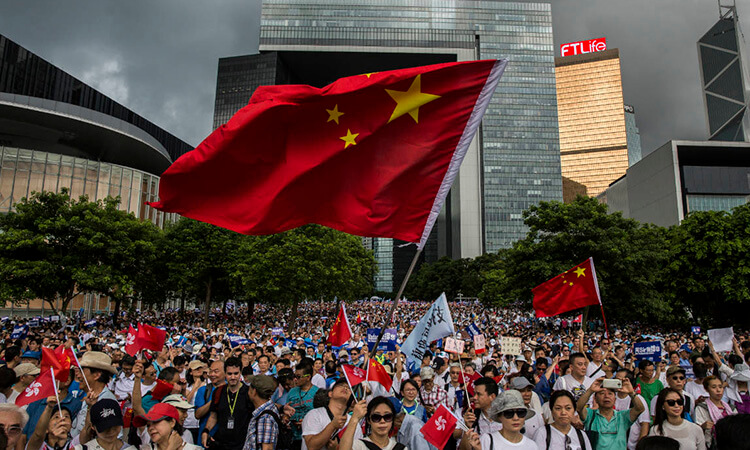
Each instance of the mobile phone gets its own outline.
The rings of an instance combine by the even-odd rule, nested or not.
[[[606,379],[604,380],[603,380],[601,385],[603,388],[610,389],[621,389],[622,387],[622,381],[619,379]]]

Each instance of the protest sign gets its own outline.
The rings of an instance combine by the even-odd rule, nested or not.
[[[481,354],[485,352],[486,346],[485,338],[482,334],[478,334],[473,337],[475,353],[477,354]]]
[[[396,351],[396,344],[397,332],[395,328],[391,329],[386,329],[382,339],[378,346],[378,350],[387,351]],[[368,348],[371,352],[380,332],[380,328],[368,328],[367,333],[367,342]]]
[[[733,342],[732,340],[734,336],[733,328],[710,329],[708,331],[708,337],[713,346],[714,350],[718,353],[732,351],[733,346]]]
[[[283,327],[275,327],[273,328],[272,329],[272,333],[270,333],[274,336],[278,336],[282,334],[283,332]]]
[[[658,361],[661,360],[662,350],[661,343],[657,341],[651,341],[647,342],[640,342],[634,344],[634,353],[635,359],[639,361],[642,360]]]
[[[459,354],[463,353],[465,344],[464,340],[458,340],[451,337],[445,338],[445,351],[449,353]]]
[[[522,342],[521,338],[515,337],[505,336],[501,336],[501,350],[503,354],[508,355],[520,355],[522,347],[521,342]]]

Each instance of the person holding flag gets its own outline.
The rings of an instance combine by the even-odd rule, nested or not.
[[[77,417],[73,435],[80,433],[82,441],[86,441],[91,438],[91,422],[86,420],[89,409],[96,402],[107,399],[116,400],[114,393],[107,388],[108,383],[116,371],[109,356],[104,353],[96,351],[87,351],[77,362],[80,369],[76,371],[76,377],[79,382],[86,393],[85,400]]]
[[[352,392],[344,376],[336,381],[328,393],[329,402],[327,406],[316,408],[305,415],[301,425],[303,438],[301,450],[320,450],[324,448],[331,450],[337,449],[340,437],[339,432],[350,424],[351,418],[347,413],[348,405]],[[363,437],[361,427],[354,425],[354,439],[359,439]]]
[[[29,450],[49,449],[60,450],[69,450],[72,446],[71,431],[73,414],[67,407],[63,405],[58,409],[56,396],[51,396],[46,399],[46,407],[36,423],[34,425],[34,429],[29,439],[26,449]]]
[[[339,450],[409,450],[404,445],[398,443],[396,437],[392,435],[396,413],[393,403],[385,396],[374,397],[369,403],[363,400],[354,405],[350,421],[354,426],[347,426],[342,435],[339,445]],[[355,439],[355,432],[360,429],[359,424],[362,419],[365,419],[365,428],[364,437],[360,439]]]

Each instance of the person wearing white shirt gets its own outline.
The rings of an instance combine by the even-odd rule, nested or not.
[[[558,378],[552,390],[566,390],[572,393],[575,399],[580,398],[593,383],[595,380],[585,375],[588,367],[588,362],[585,356],[581,353],[575,353],[570,355],[569,359],[570,363],[571,373]]]
[[[114,385],[114,394],[118,401],[127,400],[125,404],[126,408],[131,406],[131,397],[133,389],[135,375],[133,374],[134,360],[130,356],[123,358],[121,364],[122,372],[115,378]]]
[[[329,403],[327,407],[315,408],[306,414],[302,422],[302,450],[328,448],[329,442],[335,439],[339,431],[348,425],[350,418],[346,411],[349,398],[352,394],[345,378],[343,377],[336,381],[328,393]],[[363,437],[361,427],[357,426],[355,432],[354,439],[359,439]]]
[[[563,390],[553,392],[549,401],[552,423],[540,428],[535,437],[535,442],[540,449],[561,450],[593,450],[587,435],[580,430],[571,426],[571,422],[575,419],[576,412],[575,399],[569,391]]]

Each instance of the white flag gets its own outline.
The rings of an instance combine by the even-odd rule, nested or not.
[[[454,335],[455,331],[453,321],[450,312],[445,294],[443,293],[420,320],[408,337],[401,346],[401,352],[405,354],[408,358],[420,361],[428,348],[430,343],[441,338]]]

